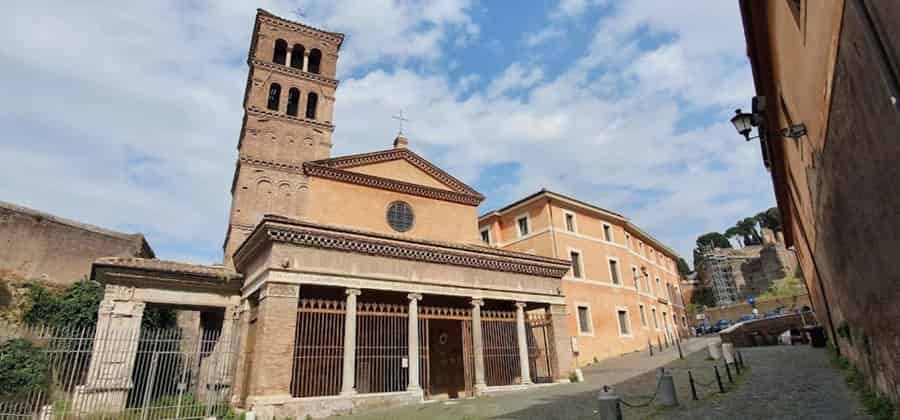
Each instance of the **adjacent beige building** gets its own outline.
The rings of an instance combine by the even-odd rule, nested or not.
[[[568,328],[571,335],[570,344],[575,351],[578,365],[629,352],[647,350],[648,345],[672,345],[677,338],[687,336],[687,320],[682,299],[676,263],[678,257],[675,252],[639,228],[624,216],[585,202],[552,191],[542,190],[482,216],[478,219],[482,241],[492,247],[571,261],[572,267],[563,278],[561,287],[569,311]]]

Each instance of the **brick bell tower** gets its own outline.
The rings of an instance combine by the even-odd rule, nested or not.
[[[232,255],[265,214],[274,214],[295,218],[303,217],[307,200],[307,177],[303,174],[302,162],[330,158],[331,140],[334,127],[332,122],[338,54],[344,35],[339,33],[328,32],[278,17],[258,8],[248,58],[249,71],[244,100],[244,119],[237,148],[239,153],[231,190],[232,202],[228,229],[224,245],[225,264],[230,267]]]

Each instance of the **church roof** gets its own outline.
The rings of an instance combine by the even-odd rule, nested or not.
[[[336,157],[322,160],[307,162],[303,164],[304,171],[307,175],[333,179],[377,188],[477,206],[484,200],[484,196],[474,189],[405,147],[400,147],[381,151]],[[447,186],[450,189],[442,189],[348,170],[357,167],[390,161],[403,160]]]

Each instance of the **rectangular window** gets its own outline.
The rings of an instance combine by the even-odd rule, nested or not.
[[[567,231],[570,232],[574,232],[576,231],[575,220],[575,215],[572,213],[566,212],[565,215],[565,226]]]
[[[656,279],[656,294],[657,296],[661,296],[662,294],[660,282],[660,278],[658,276]]]
[[[590,317],[590,309],[586,306],[577,306],[577,313],[580,333],[589,334],[592,332],[592,323]]]
[[[617,285],[620,284],[619,272],[618,265],[618,261],[610,259],[609,261],[609,265],[611,280],[612,283]]]
[[[630,234],[626,233],[625,235],[626,247],[630,250],[632,245],[631,244],[631,239]]]
[[[686,319],[686,317],[684,316],[682,316],[682,323],[685,328],[689,327],[688,326]]]
[[[643,327],[647,327],[648,326],[645,312],[645,308],[643,304],[639,304],[639,308],[641,323]]]
[[[530,228],[529,224],[529,220],[527,216],[524,216],[517,219],[517,223],[518,233],[520,238],[525,236],[529,234]]]
[[[482,241],[486,244],[490,244],[491,243],[490,238],[490,233],[489,229],[485,229],[481,230],[481,237]]]
[[[654,328],[659,329],[659,325],[657,315],[656,308],[651,308],[651,313],[654,323]]]
[[[626,310],[620,310],[622,309],[618,310],[617,309],[617,313],[620,330],[620,335],[630,335],[630,329],[629,324],[628,315]]]
[[[632,269],[632,275],[634,283],[634,288],[639,291],[639,277],[638,272],[636,267],[632,266],[631,271]]]
[[[612,231],[612,227],[608,224],[604,224],[603,227],[604,239],[609,242],[613,241]]]
[[[581,256],[579,252],[575,251],[570,251],[570,257],[572,265],[572,269],[573,277],[578,278],[582,278],[583,273],[582,266]]]

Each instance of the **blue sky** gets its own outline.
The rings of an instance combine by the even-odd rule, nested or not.
[[[229,193],[241,120],[247,49],[256,7],[347,35],[340,57],[333,155],[387,149],[397,129],[390,116],[402,109],[411,120],[406,129],[411,148],[477,188],[488,197],[480,210],[487,211],[546,187],[624,214],[688,259],[695,237],[707,231],[720,230],[775,203],[770,182],[760,160],[758,144],[742,142],[727,122],[735,108],[747,106],[753,93],[737,1],[559,0],[516,2],[359,0],[228,2],[167,0],[150,2],[13,2],[0,17],[0,140],[0,163],[6,175],[0,185],[0,199],[110,228],[145,233],[161,258],[218,263],[231,199]]]

